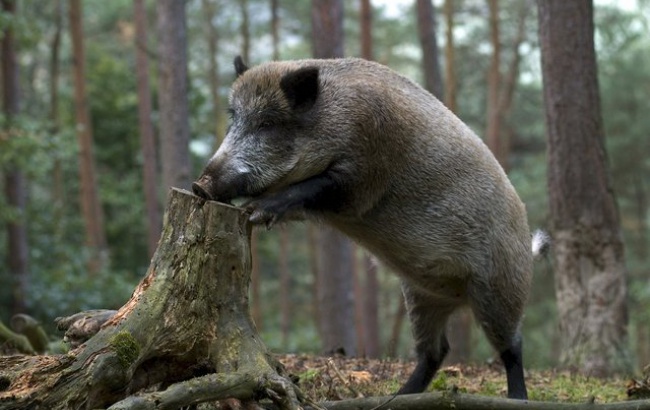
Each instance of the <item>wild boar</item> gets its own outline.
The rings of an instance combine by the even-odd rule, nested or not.
[[[236,78],[229,99],[231,123],[224,141],[192,188],[202,198],[226,202],[239,197],[249,197],[250,221],[270,227],[277,222],[307,218],[329,224],[365,247],[399,275],[413,329],[418,364],[399,394],[425,391],[449,349],[444,327],[452,311],[467,304],[505,365],[509,398],[527,399],[522,360],[521,319],[531,284],[533,253],[525,208],[503,170],[483,141],[432,95],[412,81],[379,64],[356,58],[270,62],[249,69],[239,57],[235,59]]]

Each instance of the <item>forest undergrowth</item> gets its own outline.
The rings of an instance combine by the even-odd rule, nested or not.
[[[343,356],[328,357],[296,354],[296,355],[278,355],[289,374],[298,379],[298,386],[312,399],[318,401],[331,401],[360,397],[383,396],[391,395],[405,382],[415,366],[415,362],[392,359],[383,359],[347,358]],[[587,377],[568,370],[556,370],[526,370],[526,380],[530,400],[541,401],[578,403],[583,402],[610,403],[650,397],[648,376],[603,378]],[[445,366],[439,371],[430,386],[428,391],[457,391],[463,393],[491,396],[507,397],[505,373],[500,362],[495,361],[491,363]]]

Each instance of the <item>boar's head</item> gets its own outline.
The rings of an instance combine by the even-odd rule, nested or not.
[[[324,171],[331,160],[324,152],[323,147],[327,143],[319,140],[316,130],[320,121],[319,110],[321,89],[319,82],[319,67],[289,62],[273,62],[249,69],[238,56],[235,61],[236,77],[229,98],[229,110],[231,122],[224,140],[205,168],[202,174],[192,187],[195,194],[207,199],[227,202],[238,197],[256,197],[279,190],[289,185],[306,179]]]

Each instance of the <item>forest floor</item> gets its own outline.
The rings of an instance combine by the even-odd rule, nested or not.
[[[348,399],[358,397],[384,396],[393,394],[410,374],[416,363],[396,360],[377,360],[340,357],[325,357],[306,355],[279,355],[278,359],[284,364],[289,374],[298,378],[298,385],[307,396],[316,401]],[[650,397],[648,393],[648,376],[633,379],[618,377],[605,379],[585,377],[568,371],[544,370],[531,370],[526,372],[526,381],[530,400],[557,402],[584,402],[609,403]],[[430,391],[456,390],[460,392],[481,395],[506,397],[506,378],[502,365],[498,361],[492,364],[478,365],[463,365],[442,367],[429,387]]]

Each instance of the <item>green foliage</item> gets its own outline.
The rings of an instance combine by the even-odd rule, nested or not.
[[[436,390],[440,391],[445,390],[448,388],[448,381],[447,374],[443,371],[437,373],[436,377],[433,379],[429,388],[431,390]]]

